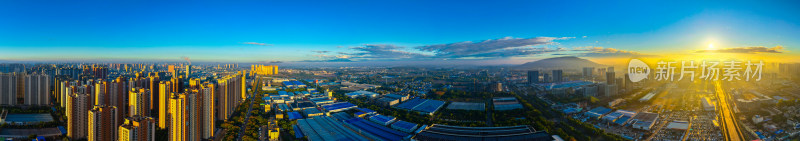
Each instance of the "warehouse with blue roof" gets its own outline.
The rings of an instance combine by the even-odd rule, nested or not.
[[[597,107],[593,109],[590,109],[592,110],[586,112],[585,115],[592,118],[597,119],[598,119],[604,115],[612,111],[613,110],[608,108],[602,107]]]
[[[347,102],[338,102],[340,103],[336,103],[324,105],[321,107],[323,108],[329,112],[338,112],[347,110],[355,108],[357,108],[357,106],[351,103]]]
[[[287,104],[281,103],[279,104],[278,105],[278,109],[281,111],[291,111],[291,109]]]
[[[417,112],[421,114],[432,115],[441,108],[442,108],[445,103],[444,101],[434,100],[424,99],[414,98],[416,99],[407,100],[409,101],[397,105],[396,108],[401,109],[409,110]]]
[[[356,132],[363,133],[367,133],[372,136],[378,138],[372,138],[375,140],[398,141],[402,140],[407,137],[410,137],[410,135],[406,133],[401,132],[372,122],[367,121],[361,118],[354,118],[349,120],[343,121],[348,125],[352,127]]]
[[[296,87],[295,84],[290,81],[286,81],[282,82],[283,85],[288,88],[291,87]]]
[[[288,119],[293,120],[298,119],[302,119],[303,117],[300,113],[296,112],[289,112],[287,113]]]
[[[369,139],[365,137],[358,134],[352,130],[348,129],[345,125],[338,121],[326,116],[319,116],[306,119],[301,119],[297,121],[297,125],[302,133],[307,136],[309,141],[338,141],[343,140],[364,141],[368,141]]]
[[[366,108],[357,108],[358,110],[366,114],[376,114],[376,111]]]
[[[309,108],[304,110],[303,111],[306,117],[320,116],[325,114],[323,113],[318,109],[316,108]]]
[[[369,116],[369,120],[382,125],[387,126],[394,122],[397,119],[394,117],[390,116],[386,116],[378,114],[370,117]]]
[[[397,121],[391,124],[391,127],[394,129],[408,133],[410,133],[417,129],[418,124],[408,122],[400,120]]]
[[[291,84],[292,82],[294,86],[301,88],[305,88],[307,85],[299,81],[291,81]]]

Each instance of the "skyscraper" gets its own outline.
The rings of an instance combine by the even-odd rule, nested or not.
[[[202,111],[203,110],[202,105],[202,96],[197,89],[192,89],[186,92],[186,112],[184,116],[186,116],[186,123],[187,125],[185,129],[186,136],[186,140],[191,140],[193,141],[201,139],[202,131],[202,120],[203,116]]]
[[[202,138],[204,139],[208,139],[214,136],[215,123],[216,119],[215,113],[213,112],[215,108],[214,109],[215,104],[214,103],[215,97],[214,91],[215,85],[210,83],[204,83],[203,86],[201,93],[202,92],[203,97],[202,102],[203,100],[202,109],[203,107],[202,114]]]
[[[531,70],[527,72],[528,76],[528,81],[530,84],[534,84],[539,83],[539,71]]]
[[[557,83],[563,81],[563,71],[561,70],[552,70],[552,79],[553,77],[552,81],[553,83]]]
[[[60,96],[59,97],[60,107],[65,108],[67,107],[67,102],[69,98],[72,93],[72,86],[77,83],[73,81],[74,82],[66,81],[61,81],[59,85]],[[0,81],[2,81],[2,78],[0,78]],[[2,103],[1,100],[0,103]],[[2,93],[1,91],[0,93]],[[1,97],[0,99],[2,99]]]
[[[67,110],[66,109],[68,123],[67,126],[67,136],[71,139],[76,140],[86,138],[87,134],[87,118],[89,107],[91,101],[89,98],[89,94],[83,93],[73,94],[67,103],[68,103]]]
[[[15,105],[17,102],[17,90],[18,86],[17,79],[17,75],[13,74],[0,74],[0,105]]]
[[[215,106],[218,110],[218,118],[222,120],[227,120],[228,118],[233,112],[238,104],[242,101],[245,96],[245,89],[246,87],[244,79],[244,72],[238,72],[231,75],[227,75],[217,80],[217,87],[216,97],[219,101],[217,104],[220,106]]]
[[[124,123],[118,127],[118,141],[155,141],[155,122],[154,118],[142,116],[136,115],[137,116],[128,117],[124,119]]]
[[[29,75],[25,75],[24,78],[24,101],[25,105],[49,105],[49,99],[51,91],[49,85],[51,81],[49,75],[43,74],[33,74]]]
[[[169,100],[169,113],[171,121],[170,120],[171,125],[168,127],[169,133],[169,141],[185,141],[187,136],[186,133],[187,129],[186,104],[186,95],[178,93],[173,93],[173,96]]]
[[[250,77],[251,76],[253,76],[257,74],[260,75],[273,75],[278,74],[278,66],[272,65],[251,65]]]
[[[189,81],[189,88],[187,89],[197,89],[199,88],[201,84],[201,80],[198,78],[190,78]]]
[[[130,92],[129,93],[129,104],[127,104],[131,107],[129,109],[130,111],[129,116],[140,115],[145,116],[149,116],[149,94],[150,96],[149,91],[143,88],[132,88]]]
[[[177,75],[175,65],[168,65],[168,70],[167,70],[170,74],[172,77],[173,78],[177,78]]]
[[[616,80],[615,77],[615,73],[613,72],[606,72],[606,83],[610,85],[616,84],[615,81]]]
[[[117,107],[117,113],[119,118],[127,117],[130,115],[129,112],[129,92],[130,88],[129,87],[128,82],[125,77],[121,76],[120,76],[113,80],[111,85],[112,93],[112,101],[117,101],[110,104],[113,106]],[[123,124],[124,120],[118,120],[117,125],[119,125]]]
[[[185,78],[188,78],[186,79],[190,78],[191,74],[191,65],[187,65],[186,67],[185,74],[186,74]]]
[[[157,101],[159,101],[157,96],[160,91],[159,90],[159,86],[160,78],[157,72],[151,72],[149,75],[149,84],[148,88],[150,92],[150,94],[148,98],[148,101],[150,101],[148,108],[148,112],[155,109],[152,108],[158,108],[159,106]]]
[[[583,70],[583,76],[585,79],[589,79],[593,77],[593,75],[594,67],[584,67]]]
[[[94,99],[93,100],[94,105],[106,105],[110,104],[108,102],[109,97],[108,94],[108,84],[103,80],[97,80],[95,83]]]
[[[169,121],[168,116],[168,111],[169,105],[168,98],[170,98],[172,93],[172,86],[171,81],[162,81],[159,83],[158,104],[159,102],[158,115],[158,127],[162,129],[166,129]]]
[[[117,108],[113,106],[100,105],[96,105],[93,109],[89,111],[88,120],[88,141],[108,141],[116,139],[117,134],[116,125],[118,119],[119,121],[119,117],[117,117]]]

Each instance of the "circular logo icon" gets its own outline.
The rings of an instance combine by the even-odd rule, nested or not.
[[[629,78],[631,82],[638,82],[644,79],[648,76],[650,72],[650,68],[643,61],[636,59],[631,59],[628,66],[628,72]]]

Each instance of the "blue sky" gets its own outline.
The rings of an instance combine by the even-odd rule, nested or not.
[[[753,2],[674,1],[664,2],[619,1],[613,2],[507,1],[306,1],[298,2],[276,1],[193,2],[155,1],[95,1],[83,2],[61,1],[0,1],[0,55],[0,60],[181,60],[182,55],[199,61],[222,62],[235,62],[331,60],[344,59],[356,61],[427,59],[440,61],[455,60],[496,60],[500,63],[512,62],[516,63],[564,54],[588,57],[603,57],[632,54],[684,53],[703,48],[710,43],[722,48],[753,47],[779,48],[779,54],[797,55],[800,36],[800,3],[791,1]],[[486,40],[498,42],[495,44],[478,44]],[[600,46],[604,49],[575,49]],[[264,43],[259,45],[246,43]]]

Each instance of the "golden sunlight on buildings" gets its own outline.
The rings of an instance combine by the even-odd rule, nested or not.
[[[251,68],[250,75],[253,76],[254,74],[265,75],[273,75],[278,74],[278,66],[274,65],[252,65]]]

